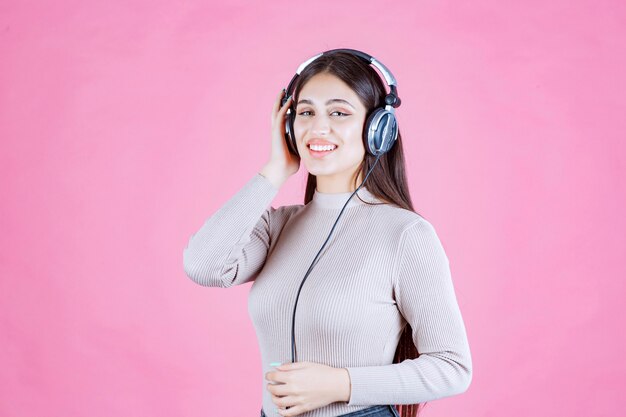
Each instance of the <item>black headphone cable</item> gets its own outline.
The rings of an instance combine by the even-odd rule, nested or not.
[[[292,335],[291,339],[292,345],[292,363],[296,363],[295,338],[295,317],[296,309],[300,293],[303,285],[305,281],[312,269],[315,265],[318,257],[328,241],[334,230],[337,223],[339,219],[343,213],[347,205],[350,200],[358,191],[365,183],[370,174],[378,162],[382,154],[378,154],[374,163],[366,175],[363,181],[360,186],[356,189],[348,199],[344,205],[335,222],[326,240],[322,246],[319,250],[313,261],[307,271],[301,283],[297,294],[293,312],[292,321]]]

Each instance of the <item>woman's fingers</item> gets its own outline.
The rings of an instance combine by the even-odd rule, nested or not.
[[[287,109],[289,108],[292,101],[292,95],[290,95],[287,99],[284,105],[281,109],[281,113],[286,113]]]
[[[274,122],[277,117],[285,114],[290,105],[292,98],[291,96],[288,98],[284,105],[281,106],[282,101],[283,97],[286,93],[283,88],[278,96],[274,104],[272,115],[272,122]]]
[[[274,118],[274,115],[278,112],[282,98],[285,93],[285,91],[286,90],[282,89],[279,94],[276,100],[275,101],[272,114],[272,118]]]
[[[277,98],[274,104],[272,114],[272,122],[279,115],[281,108],[282,99],[286,93],[284,89],[282,89]]]

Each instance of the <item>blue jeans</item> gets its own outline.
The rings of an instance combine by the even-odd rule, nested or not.
[[[376,405],[364,409],[349,413],[338,416],[336,417],[400,417],[396,409],[393,405]],[[260,417],[267,417],[262,408]]]

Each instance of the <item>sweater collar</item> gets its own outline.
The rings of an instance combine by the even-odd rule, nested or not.
[[[349,198],[350,200],[346,208],[352,207],[358,205],[366,205],[361,199],[366,201],[368,203],[377,203],[382,201],[375,196],[363,185],[356,194],[351,199],[350,197],[354,192],[330,193],[323,193],[315,189],[311,202],[313,206],[320,208],[331,209],[341,209]]]

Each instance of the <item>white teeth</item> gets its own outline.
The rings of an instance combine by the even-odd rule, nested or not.
[[[310,149],[316,151],[326,151],[335,149],[337,147],[334,145],[312,145],[314,144],[310,145]]]

